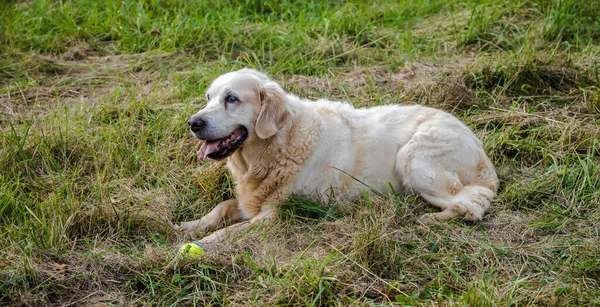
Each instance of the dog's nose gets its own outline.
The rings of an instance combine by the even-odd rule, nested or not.
[[[193,117],[188,120],[188,124],[193,132],[199,132],[203,129],[206,124],[206,122],[203,118],[199,117]]]

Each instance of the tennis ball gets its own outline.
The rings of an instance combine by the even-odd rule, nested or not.
[[[200,257],[205,254],[203,248],[199,243],[193,242],[189,243],[187,243],[182,245],[179,250],[180,254],[185,258],[191,259]]]

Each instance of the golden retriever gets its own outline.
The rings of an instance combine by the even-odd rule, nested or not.
[[[302,194],[318,200],[326,201],[332,196],[341,201],[350,201],[361,195],[366,185],[379,191],[401,190],[408,187],[443,211],[433,214],[442,220],[456,217],[468,220],[481,220],[497,191],[498,180],[494,167],[485,153],[480,142],[469,128],[451,114],[430,107],[391,105],[356,109],[349,103],[323,100],[311,101],[286,93],[279,85],[264,74],[252,69],[243,69],[222,75],[213,82],[206,92],[207,106],[189,119],[188,123],[193,134],[204,142],[198,153],[198,159],[226,160],[234,181],[236,198],[222,202],[201,219],[184,223],[174,228],[184,231],[196,229],[213,230],[226,225],[230,225],[202,239],[201,243],[219,242],[226,233],[246,228],[257,221],[273,220],[277,204],[291,194]]]

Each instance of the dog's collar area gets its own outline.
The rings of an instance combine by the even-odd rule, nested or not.
[[[197,154],[199,159],[202,161],[206,159],[207,157],[216,160],[221,160],[226,158],[235,152],[236,149],[239,148],[246,139],[248,135],[248,130],[242,126],[234,130],[232,134],[224,138],[219,139],[215,140],[206,140],[204,144],[201,147]]]

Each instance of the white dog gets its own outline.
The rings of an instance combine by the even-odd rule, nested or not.
[[[194,136],[205,141],[198,153],[199,159],[226,159],[235,184],[236,198],[222,202],[200,220],[186,222],[174,228],[185,231],[194,229],[213,230],[226,224],[231,225],[199,241],[206,243],[220,241],[226,232],[243,229],[260,220],[267,221],[274,217],[277,204],[291,194],[301,194],[324,201],[333,194],[338,200],[349,201],[361,195],[366,185],[379,191],[401,190],[406,187],[412,188],[425,199],[443,210],[435,215],[442,220],[457,217],[467,220],[481,220],[497,191],[498,177],[480,142],[469,128],[452,115],[439,110],[421,106],[404,106],[394,105],[357,109],[348,103],[323,100],[314,101],[304,100],[284,92],[280,86],[265,75],[252,69],[244,69],[219,76],[206,91],[207,105],[188,121]]]

